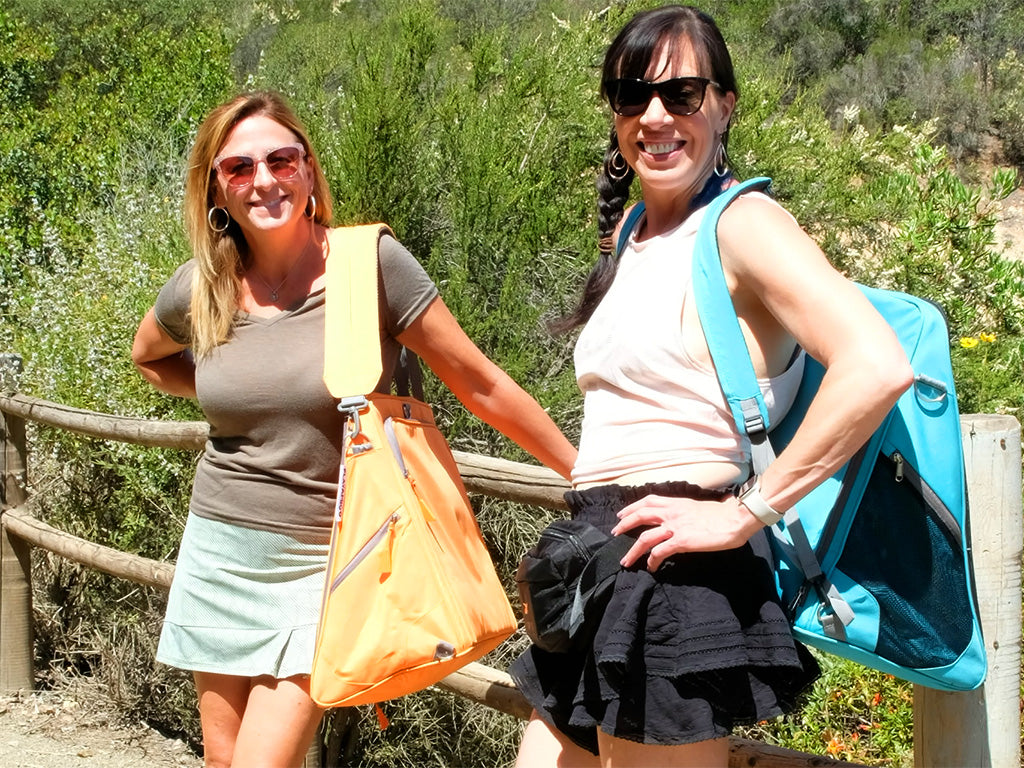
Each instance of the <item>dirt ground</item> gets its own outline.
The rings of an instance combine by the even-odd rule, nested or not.
[[[168,738],[150,728],[144,723],[128,724],[112,720],[104,706],[105,697],[84,681],[74,683],[62,691],[43,691],[13,696],[0,696],[0,766],[6,768],[202,768],[202,760],[181,740]]]

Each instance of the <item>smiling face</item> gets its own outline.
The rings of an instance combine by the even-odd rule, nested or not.
[[[298,136],[286,127],[266,115],[253,115],[239,122],[229,133],[217,153],[218,158],[242,155],[258,159],[251,183],[241,186],[233,186],[229,184],[225,173],[215,172],[213,195],[215,205],[226,208],[231,217],[241,228],[246,238],[250,242],[271,230],[292,227],[302,219],[313,185],[313,178],[308,159],[304,157],[299,161],[298,170],[291,178],[279,178],[271,172],[272,161],[268,164],[265,157],[269,151],[285,146],[302,144]]]
[[[648,205],[663,199],[672,199],[688,205],[689,200],[700,191],[713,170],[722,134],[726,131],[735,103],[735,93],[723,93],[713,85],[708,85],[701,108],[691,115],[681,116],[669,111],[656,89],[643,112],[634,116],[614,115],[620,153],[639,176]],[[679,38],[674,45],[660,44],[642,79],[652,83],[688,76],[713,78],[713,74],[702,71],[692,46],[686,38]]]

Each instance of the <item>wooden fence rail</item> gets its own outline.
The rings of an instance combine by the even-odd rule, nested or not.
[[[982,619],[990,662],[989,679],[980,690],[964,694],[941,693],[915,686],[915,766],[1020,766],[1019,715],[1021,596],[1020,565],[1022,545],[1020,425],[1009,416],[962,416],[972,509],[974,558]],[[0,457],[2,591],[0,601],[0,692],[33,687],[30,547],[35,546],[115,576],[166,590],[173,575],[173,566],[111,549],[70,535],[32,517],[28,503],[26,420],[90,436],[149,446],[200,450],[208,432],[206,422],[166,422],[97,414],[21,395],[0,393]],[[468,491],[549,508],[564,509],[565,480],[545,468],[460,452],[454,454]],[[474,662],[445,679],[438,686],[523,720],[529,715],[529,707],[506,673]],[[733,737],[729,765],[768,768],[852,765]]]

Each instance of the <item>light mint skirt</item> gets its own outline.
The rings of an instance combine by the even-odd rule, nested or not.
[[[267,675],[279,678],[310,674],[329,547],[329,531],[322,536],[297,537],[222,523],[190,514],[180,548],[157,653],[157,661],[182,669],[253,677]]]

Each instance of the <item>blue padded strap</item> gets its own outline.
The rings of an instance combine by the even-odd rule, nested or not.
[[[615,255],[619,256],[624,249],[630,235],[635,228],[645,210],[645,205],[643,201],[639,201],[632,209],[622,225],[615,250]]]
[[[722,390],[740,434],[750,435],[755,458],[759,464],[770,460],[760,446],[767,446],[766,434],[770,426],[768,413],[749,355],[738,352],[747,348],[732,302],[721,266],[717,235],[717,225],[722,212],[738,196],[748,191],[767,189],[771,179],[758,177],[729,188],[709,203],[698,231],[693,260],[694,294],[702,327]]]
[[[750,190],[764,190],[771,180],[761,176],[725,190],[709,204],[699,227],[693,258],[693,284],[698,313],[720,384],[739,432],[750,436],[753,472],[760,476],[776,457],[766,434],[771,425],[766,407],[728,289],[721,264],[717,235],[717,225],[723,211],[738,196]],[[819,601],[818,619],[826,636],[841,640],[846,638],[846,626],[855,618],[852,608],[826,576],[803,528],[797,508],[787,510],[784,520],[785,530],[793,544],[787,547],[785,537],[775,528],[775,543],[789,553],[791,560],[803,573],[806,581],[814,585]]]

